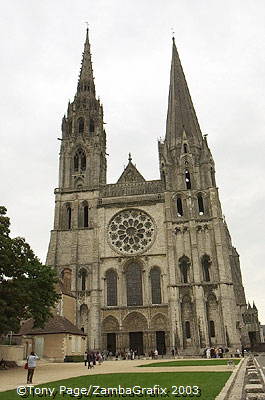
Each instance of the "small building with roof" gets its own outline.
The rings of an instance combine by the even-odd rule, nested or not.
[[[86,349],[86,334],[66,318],[58,315],[53,315],[45,324],[43,328],[33,328],[33,319],[29,319],[24,322],[21,327],[19,333],[15,335],[16,341],[24,346],[24,359],[32,351],[36,352],[39,357],[56,362],[63,362],[66,356],[73,356],[82,355]]]

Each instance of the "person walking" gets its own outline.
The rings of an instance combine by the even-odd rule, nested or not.
[[[93,357],[92,352],[89,352],[88,357],[88,369],[95,367],[93,365]]]
[[[85,351],[84,356],[84,364],[86,367],[88,360],[88,355],[87,351]]]
[[[28,367],[27,378],[27,384],[32,384],[32,380],[36,366],[36,360],[40,359],[39,358],[34,352],[31,352],[29,356],[27,358]]]
[[[212,349],[208,348],[206,350],[206,355],[207,359],[210,359],[211,357],[211,350]]]

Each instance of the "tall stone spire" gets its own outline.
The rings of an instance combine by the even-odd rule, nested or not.
[[[62,124],[62,135],[63,139],[61,147],[60,160],[60,180],[59,184],[60,188],[94,188],[106,183],[106,134],[104,129],[103,116],[103,107],[98,98],[96,98],[91,56],[89,38],[87,28],[81,66],[76,93],[73,102],[69,102],[67,110],[67,115],[63,117]]]
[[[89,91],[95,94],[95,89],[93,73],[91,56],[89,38],[89,32],[87,27],[86,34],[86,38],[84,46],[84,50],[82,60],[80,72],[77,89],[77,92],[84,91],[88,90],[85,88],[89,87],[91,89],[87,91]]]
[[[195,145],[200,146],[202,142],[202,136],[200,128],[187,84],[178,53],[175,43],[174,37],[173,36],[172,56],[169,91],[167,120],[166,131],[166,140],[169,150],[174,148],[180,143],[184,130],[190,143]]]

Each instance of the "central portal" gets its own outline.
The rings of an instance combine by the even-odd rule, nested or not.
[[[144,354],[143,351],[143,332],[130,332],[129,335],[129,339],[130,349],[135,350],[137,350],[137,355],[141,355]]]

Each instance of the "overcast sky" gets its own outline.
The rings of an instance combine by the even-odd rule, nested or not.
[[[128,151],[132,153],[133,161],[146,179],[159,179],[157,139],[165,136],[165,127],[171,53],[171,30],[174,29],[176,42],[202,131],[206,135],[216,164],[217,178],[223,210],[233,241],[240,255],[242,272],[247,299],[257,303],[261,322],[265,325],[265,248],[264,244],[265,234],[265,112],[265,48],[265,0],[236,1],[200,0],[87,0],[83,1],[61,0],[13,0],[2,3],[0,21],[1,44],[0,105],[1,109],[0,128],[1,139],[0,156],[1,203],[7,207],[12,225],[12,236],[24,236],[44,263],[53,222],[54,200],[53,189],[58,186],[58,157],[61,120],[67,109],[68,99],[72,100],[75,93],[85,35],[85,21],[89,21],[91,46],[97,95],[101,98],[104,108],[107,135],[108,169],[108,184],[116,181],[127,163]]]

